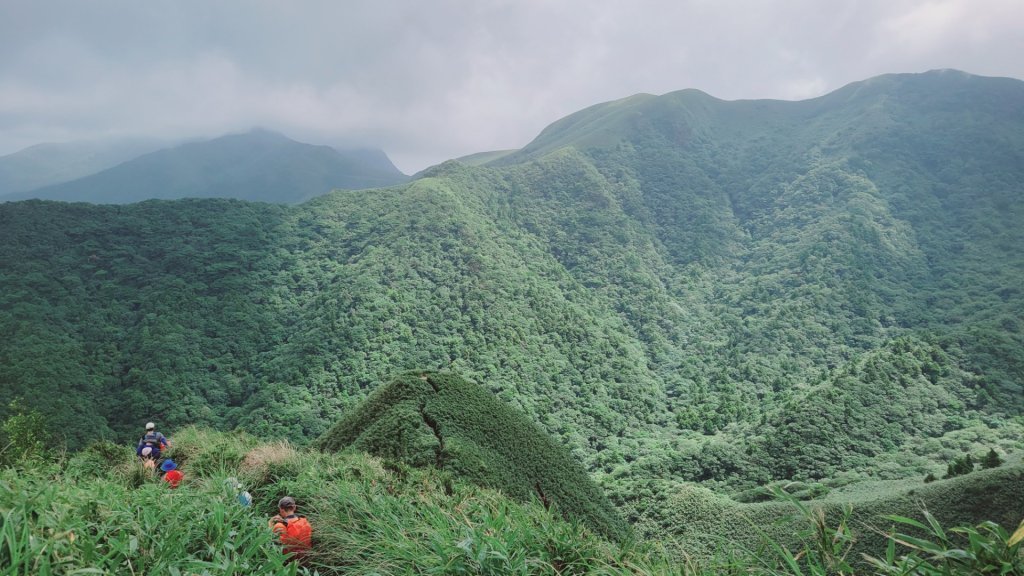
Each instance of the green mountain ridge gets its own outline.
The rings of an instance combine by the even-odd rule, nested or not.
[[[451,473],[460,480],[496,489],[518,501],[538,500],[547,506],[554,505],[566,516],[583,522],[606,537],[620,540],[628,534],[628,528],[581,466],[575,463],[566,449],[553,441],[522,415],[511,410],[482,387],[472,384],[453,374],[409,373],[376,390],[363,404],[348,413],[314,445],[322,451],[333,452],[349,449],[422,467],[431,466]]]

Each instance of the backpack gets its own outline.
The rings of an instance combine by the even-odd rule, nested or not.
[[[141,443],[155,448],[159,450],[162,444],[161,439],[161,435],[156,432],[148,432],[141,438]]]
[[[137,455],[144,458],[153,459],[159,459],[161,454],[162,444],[161,439],[159,434],[155,432],[146,433],[141,439],[137,449]],[[149,448],[148,453],[144,453],[146,448]]]
[[[311,542],[312,528],[305,516],[296,516],[281,520],[286,530],[281,533],[280,539],[284,546],[284,553],[291,553],[300,554],[308,550],[311,546]]]
[[[178,470],[172,470],[167,472],[164,476],[163,480],[173,489],[177,488],[179,484],[183,479],[184,477],[183,473]]]

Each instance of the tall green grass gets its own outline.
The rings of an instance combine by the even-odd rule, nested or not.
[[[0,571],[1,575],[124,574],[295,574],[295,567],[286,566],[280,553],[274,548],[264,520],[251,509],[240,506],[209,480],[194,480],[175,491],[150,479],[139,486],[119,474],[74,482],[53,464],[27,470],[7,469],[0,472]]]
[[[130,448],[101,444],[59,461],[30,460],[0,470],[0,576],[103,574],[148,575],[370,575],[455,574],[488,575],[811,575],[848,574],[925,575],[1024,574],[1021,552],[1024,524],[1012,535],[994,522],[967,528],[944,529],[933,516],[922,522],[901,516],[888,516],[881,546],[864,556],[854,551],[856,514],[848,508],[836,515],[795,499],[777,506],[788,506],[795,516],[786,522],[794,537],[780,540],[766,526],[759,541],[719,537],[713,554],[689,556],[685,540],[669,551],[658,540],[611,542],[583,524],[565,521],[558,509],[547,509],[539,502],[519,503],[496,491],[462,483],[445,471],[416,469],[361,454],[303,453],[284,443],[261,443],[247,436],[188,429],[177,433],[173,453],[187,476],[180,488],[171,491],[137,463]],[[301,564],[286,562],[267,527],[266,519],[275,512],[277,498],[290,493],[314,526],[314,548]],[[255,496],[251,508],[239,505],[232,477]],[[735,529],[758,532],[758,526],[737,525]]]

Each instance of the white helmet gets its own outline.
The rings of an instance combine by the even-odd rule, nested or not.
[[[149,422],[145,425],[145,429],[148,430],[153,430],[155,429],[155,425],[153,422]]]

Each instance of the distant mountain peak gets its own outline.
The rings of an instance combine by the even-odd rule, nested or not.
[[[190,142],[144,155],[93,175],[4,198],[10,200],[33,198],[119,204],[151,199],[173,199],[189,197],[231,198],[276,203],[298,203],[337,189],[360,189],[386,187],[406,181],[405,177],[381,151],[340,151],[330,147],[297,142],[278,132],[258,127],[241,133],[229,134],[209,140]]]
[[[298,142],[278,131],[258,126],[242,132],[224,135],[227,136],[241,136],[255,138],[264,138],[278,140],[283,140],[293,142]]]

